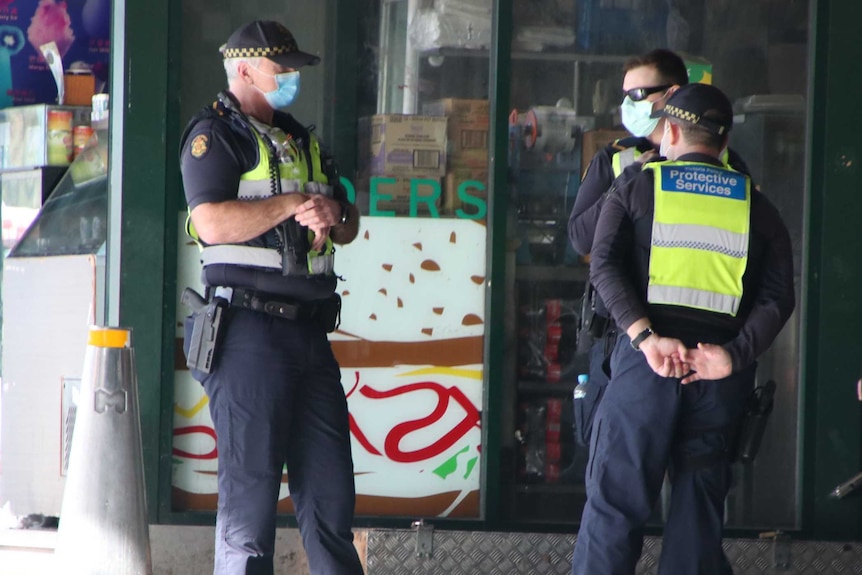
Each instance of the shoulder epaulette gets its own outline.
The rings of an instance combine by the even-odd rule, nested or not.
[[[616,151],[620,151],[634,147],[639,149],[642,138],[631,136],[624,136],[626,137],[616,139],[608,146],[612,149]]]
[[[621,139],[616,139],[611,143],[610,147],[616,151],[620,151],[628,148],[630,146],[628,146],[621,144]]]

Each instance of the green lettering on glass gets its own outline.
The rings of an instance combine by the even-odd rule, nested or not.
[[[409,180],[409,217],[419,217],[419,204],[426,204],[429,216],[435,218],[441,218],[437,205],[442,193],[440,182],[434,179],[416,178]],[[477,180],[467,180],[459,184],[457,191],[458,198],[464,206],[472,206],[466,210],[459,208],[454,211],[457,218],[464,219],[482,220],[487,216],[488,206],[485,197],[487,188],[485,184]],[[398,184],[398,179],[391,177],[381,177],[375,176],[370,178],[369,185],[369,216],[376,216],[393,217],[397,215],[395,210],[384,210],[379,208],[379,202],[390,202],[394,200],[393,193],[382,193],[383,186],[390,186]],[[350,203],[356,203],[356,193],[355,188],[351,182],[342,176],[340,180],[345,187]],[[479,192],[473,196],[470,191]]]
[[[411,179],[410,184],[410,217],[418,217],[418,207],[419,203],[426,203],[431,217],[435,218],[439,218],[439,212],[435,204],[441,195],[441,189],[439,180],[423,179]],[[420,186],[433,188],[431,195],[420,195],[419,190]]]
[[[462,203],[476,207],[476,213],[468,213],[460,208],[455,210],[455,213],[458,218],[479,220],[485,218],[487,214],[487,203],[483,197],[473,196],[468,193],[468,189],[473,188],[484,193],[487,189],[482,182],[473,180],[468,180],[461,183],[458,188],[457,194]]]
[[[380,193],[378,186],[386,184],[394,184],[398,181],[394,178],[376,177],[371,177],[369,189],[369,216],[394,216],[397,214],[393,211],[385,210],[378,210],[377,206],[379,201],[392,201],[392,195]]]

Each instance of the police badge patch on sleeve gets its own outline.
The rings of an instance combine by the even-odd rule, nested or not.
[[[199,159],[206,155],[209,149],[208,135],[199,134],[191,141],[190,152],[194,158]]]

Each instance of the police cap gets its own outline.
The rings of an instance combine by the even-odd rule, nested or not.
[[[255,58],[264,57],[282,66],[295,69],[307,65],[317,65],[320,61],[319,57],[300,50],[292,33],[282,24],[274,21],[262,20],[256,20],[246,24],[235,31],[220,49],[224,58]]]
[[[733,115],[732,106],[726,95],[720,90],[714,86],[700,83],[693,83],[682,86],[672,94],[665,104],[664,108],[653,113],[652,117],[667,117],[704,127],[711,132],[720,135],[725,135],[731,128],[733,124]]]

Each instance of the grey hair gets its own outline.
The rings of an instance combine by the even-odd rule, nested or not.
[[[241,62],[245,62],[252,67],[258,68],[261,58],[257,57],[251,58],[240,57],[238,58],[227,58],[223,60],[227,80],[229,84],[233,80],[238,77],[238,67]]]

